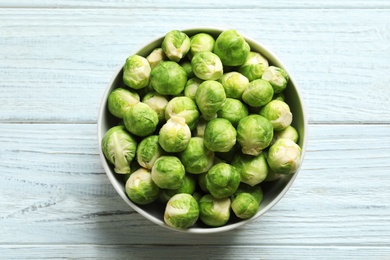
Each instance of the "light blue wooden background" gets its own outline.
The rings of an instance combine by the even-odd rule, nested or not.
[[[92,0],[76,1],[54,0],[20,1],[0,0],[0,259],[91,258],[115,259],[120,258],[227,259],[390,259],[390,1],[343,0],[218,1]],[[183,29],[197,26],[213,26],[236,29],[268,46],[290,69],[302,93],[309,117],[309,139],[305,161],[296,181],[286,195],[273,209],[257,220],[235,231],[204,236],[183,234],[158,227],[131,210],[119,197],[107,179],[98,157],[97,116],[102,94],[113,74],[124,59],[150,40],[173,29]]]

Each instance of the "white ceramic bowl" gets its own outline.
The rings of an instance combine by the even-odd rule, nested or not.
[[[115,174],[112,167],[105,158],[102,152],[101,141],[106,131],[119,122],[108,112],[107,105],[107,98],[111,91],[118,87],[125,87],[122,78],[123,63],[108,85],[103,95],[100,108],[98,120],[98,134],[99,148],[102,164],[110,181],[115,189],[126,203],[140,214],[151,221],[161,226],[171,229],[173,229],[164,223],[163,216],[165,206],[158,202],[143,206],[138,205],[132,202],[127,196],[125,192],[125,184],[121,175]],[[270,64],[285,69],[291,78],[285,91],[286,101],[289,105],[293,116],[293,120],[292,124],[297,130],[299,134],[299,139],[298,143],[302,150],[302,154],[301,161],[304,157],[306,148],[307,132],[307,121],[301,96],[290,72],[274,54],[258,42],[244,35],[243,36],[251,47],[251,51],[259,52],[268,59]],[[221,227],[209,227],[200,223],[190,228],[178,231],[190,233],[213,233],[231,230],[241,226],[261,216],[270,209],[283,197],[290,187],[298,174],[299,168],[296,173],[292,175],[286,176],[275,181],[263,183],[262,187],[264,194],[260,207],[256,215],[250,219],[246,220],[242,220],[232,217],[227,224]],[[146,57],[150,52],[161,45],[164,35],[162,35],[141,48],[136,54]],[[224,29],[208,28],[193,28],[191,29],[181,30],[190,36],[200,32],[204,32],[208,33],[216,38]]]

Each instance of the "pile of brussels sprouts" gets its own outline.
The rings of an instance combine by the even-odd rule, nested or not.
[[[190,37],[184,32],[174,30],[167,33],[161,45],[145,57],[134,55],[128,57],[123,69],[123,86],[118,87],[109,94],[107,104],[109,112],[120,121],[107,131],[102,141],[102,147],[105,157],[113,166],[115,173],[124,175],[126,195],[136,204],[143,205],[157,201],[165,204],[164,220],[167,225],[181,230],[190,227],[199,221],[208,226],[217,227],[226,224],[234,213],[235,218],[248,219],[255,215],[263,198],[261,183],[276,180],[282,176],[292,174],[298,169],[302,150],[297,144],[298,132],[292,125],[292,115],[289,105],[285,102],[283,92],[288,84],[289,77],[283,69],[272,65],[259,53],[251,51],[249,44],[236,30],[225,30],[216,37],[202,32]]]

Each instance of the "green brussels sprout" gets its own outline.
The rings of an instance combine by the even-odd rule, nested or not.
[[[250,194],[251,193],[244,193],[246,192],[238,194],[232,201],[231,206],[231,207],[234,213],[238,218],[243,219],[248,219],[254,216],[257,212],[259,208],[259,204],[255,197]]]
[[[180,97],[175,97],[169,101],[166,107],[165,112],[165,119],[168,120],[172,117],[175,116],[181,117],[185,119],[185,123],[188,125],[191,130],[195,128],[199,118],[199,112],[196,103],[191,99],[185,96],[178,96]]]
[[[202,192],[203,191],[205,193],[209,193],[209,191],[206,186],[206,176],[207,172],[197,175],[198,179],[197,178],[197,182]]]
[[[159,94],[164,95],[178,95],[183,91],[187,81],[187,74],[185,70],[177,63],[172,61],[162,61],[151,71],[150,78],[152,86]]]
[[[254,156],[242,154],[239,154],[234,157],[232,164],[240,172],[241,178],[241,182],[249,185],[254,186],[262,182],[266,178],[268,171],[268,167],[266,159],[263,153],[258,154],[260,155]]]
[[[274,95],[272,99],[275,100],[285,101],[285,96],[283,92],[279,92],[281,93],[274,93]]]
[[[149,170],[142,168],[138,169],[138,170],[131,174],[125,185],[125,191],[129,198],[134,202],[142,205],[151,203],[157,199],[159,195],[160,190],[158,186],[152,181],[151,174]]]
[[[234,71],[230,72],[228,72],[222,75],[222,76],[219,80],[223,86],[226,93],[226,97],[229,98],[241,99],[242,95],[245,91],[249,85],[249,80],[245,76],[238,72]]]
[[[133,55],[127,58],[123,70],[123,80],[126,85],[134,89],[141,89],[145,87],[149,84],[151,69],[150,65],[146,58],[138,55]]]
[[[197,77],[203,80],[218,80],[223,74],[223,66],[221,61],[219,57],[215,54],[211,52],[200,52],[196,54],[195,54],[191,61],[193,72]]]
[[[152,91],[150,92],[149,92],[143,97],[142,102],[146,104],[150,107],[157,113],[159,122],[161,123],[162,122],[165,120],[165,110],[168,103],[168,101],[166,97],[157,93],[158,92]]]
[[[261,79],[257,79],[252,81],[251,81],[248,87],[245,91],[242,96],[243,101],[247,104],[253,107],[259,107],[263,106],[272,100],[274,93],[274,91],[272,87],[269,82],[266,81]]]
[[[262,76],[262,79],[267,81],[271,84],[273,88],[275,93],[281,93],[286,87],[289,80],[289,77],[286,71],[278,67],[273,66],[269,66],[264,72]]]
[[[153,50],[146,58],[149,63],[151,67],[151,69],[154,69],[160,62],[168,60],[165,54],[162,49],[163,48],[157,48]]]
[[[214,46],[213,52],[220,57],[221,60],[224,66],[239,66],[245,63],[247,57],[250,51],[250,46],[240,34],[235,30],[226,30],[219,35],[216,40]]]
[[[122,174],[122,179],[124,183],[126,183],[130,176],[130,175],[142,167],[138,164],[137,160],[132,160],[132,162],[130,164],[130,173]]]
[[[167,152],[171,152],[173,153],[177,152],[181,152],[185,150],[189,142],[191,137],[191,133],[190,129],[186,123],[185,124],[185,119],[181,117],[173,116],[162,126],[159,132],[159,143],[162,148]]]
[[[229,120],[222,118],[217,118],[210,120],[206,127],[204,135],[204,143],[207,148],[212,151],[217,152],[229,152],[236,143],[236,139],[237,133],[231,122]]]
[[[203,138],[199,137],[192,137],[188,145],[184,151],[180,153],[179,158],[184,166],[187,172],[194,174],[198,174],[206,172],[210,169],[213,164],[214,158],[214,152],[209,150],[205,147]]]
[[[165,209],[164,216],[164,222],[169,226],[178,229],[185,229],[190,227],[195,224],[199,217],[199,208],[198,203],[192,195],[184,193],[180,193],[182,194],[177,194],[172,197],[168,202]]]
[[[274,135],[273,140],[271,144],[273,144],[276,140],[284,138],[285,139],[289,139],[297,143],[299,136],[298,132],[292,125],[288,126],[284,129],[279,131],[274,131]]]
[[[184,33],[180,31],[176,30],[171,30],[173,31],[168,32],[165,36],[162,43],[162,48],[167,57],[171,60],[177,62],[183,58],[188,52],[190,48],[190,40],[188,36]]]
[[[273,128],[271,123],[264,117],[260,115],[249,115],[239,121],[237,128],[237,142],[241,145],[242,149],[242,153],[255,156],[259,155],[263,149],[267,148],[270,144],[272,140],[273,136]]]
[[[259,204],[262,202],[263,198],[263,191],[261,187],[261,185],[250,186],[250,185],[244,183],[240,183],[239,187],[238,188],[235,193],[231,196],[231,199],[234,200],[239,194],[244,193],[248,193],[252,195],[256,200],[258,203]]]
[[[190,48],[189,52],[187,56],[191,59],[196,54],[200,52],[207,51],[212,52],[214,47],[215,39],[210,35],[206,33],[199,33],[190,37]]]
[[[290,108],[287,103],[284,102],[279,100],[273,100],[260,109],[260,112],[258,113],[268,119],[271,123],[275,131],[279,131],[284,129],[291,124],[292,120],[292,114],[290,110]]]
[[[105,157],[114,167],[114,172],[121,174],[126,174],[131,172],[130,164],[135,156],[137,145],[136,140],[126,131],[124,127],[119,125],[111,128],[106,132],[102,140],[102,150]]]
[[[300,165],[301,153],[301,148],[293,141],[289,139],[278,139],[269,149],[267,159],[268,164],[272,171],[278,174],[291,174],[296,172]]]
[[[260,79],[268,67],[269,65],[268,60],[259,53],[255,52],[250,52],[247,57],[245,63],[240,66],[239,71],[241,73],[251,81],[255,80],[256,79]]]
[[[200,84],[197,90],[195,98],[197,104],[200,111],[202,115],[205,120],[210,120],[216,117],[217,113],[221,108],[226,99],[226,95],[222,84],[216,81],[206,80]]]
[[[185,174],[185,169],[182,163],[177,157],[169,155],[163,155],[158,158],[155,162],[152,168],[151,173],[152,180],[156,183],[156,185],[162,189],[178,189],[182,184],[184,180]]]
[[[267,176],[265,180],[263,181],[265,182],[269,182],[277,180],[284,176],[284,174],[278,174],[274,172],[269,168]]]
[[[197,90],[199,85],[204,81],[198,78],[194,77],[188,80],[184,89],[184,95],[189,98],[190,98],[195,101],[195,97],[196,93]]]
[[[112,91],[109,95],[107,101],[108,109],[111,114],[118,118],[122,119],[125,112],[129,110],[129,109],[140,101],[140,98],[138,94],[134,91],[122,88],[117,88]]]
[[[185,70],[187,77],[187,78],[191,78],[195,76],[192,68],[191,62],[186,60],[186,61],[180,63],[181,67]]]
[[[157,113],[150,107],[146,103],[139,102],[128,110],[124,115],[123,119],[126,129],[131,133],[138,136],[146,136],[154,132],[159,122]]]
[[[137,161],[139,165],[147,169],[151,169],[154,163],[163,153],[163,151],[158,141],[159,138],[158,135],[150,135],[152,136],[145,137],[138,145],[136,155],[137,157]]]
[[[196,126],[196,127],[193,132],[194,132],[193,136],[198,137],[202,137],[203,139],[204,135],[205,129],[207,125],[208,122],[210,122],[206,120],[202,117],[200,117]]]
[[[231,201],[229,197],[221,198],[215,198],[210,194],[205,194],[199,201],[199,217],[202,222],[209,226],[216,227],[222,226],[227,223],[230,217],[230,209]]]
[[[236,141],[236,143],[229,151],[225,152],[216,152],[215,155],[219,159],[224,162],[231,164],[236,154],[240,152],[240,147],[238,143]]]
[[[228,197],[232,195],[236,191],[239,186],[240,182],[240,174],[238,170],[233,166],[229,164],[221,162],[212,166],[205,176],[206,183],[206,187],[209,191],[213,197],[218,198]]]
[[[222,107],[217,113],[217,114],[219,118],[223,118],[229,120],[232,124],[233,126],[237,126],[239,120],[247,116],[248,116],[248,110],[247,106],[240,101],[241,100],[230,98],[226,98],[226,99]]]
[[[196,182],[193,176],[191,176],[188,174],[186,174],[180,187],[177,189],[171,190],[173,189],[166,189],[162,190],[161,194],[160,194],[162,201],[166,203],[170,198],[177,194],[184,193],[192,195],[194,193],[196,186]]]

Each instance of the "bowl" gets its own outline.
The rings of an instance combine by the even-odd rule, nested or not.
[[[124,181],[122,177],[114,172],[112,167],[105,158],[102,152],[101,141],[108,129],[118,124],[118,119],[114,118],[109,112],[107,106],[107,99],[109,94],[116,88],[125,86],[122,79],[124,63],[123,63],[115,73],[104,92],[101,102],[98,118],[98,137],[100,157],[104,169],[108,178],[119,195],[129,206],[147,219],[158,225],[170,229],[174,229],[165,224],[163,217],[165,206],[158,202],[147,205],[138,205],[132,202],[126,194]],[[209,227],[198,222],[193,226],[187,229],[175,229],[173,230],[189,233],[216,233],[235,229],[244,225],[256,219],[265,213],[281,200],[295,180],[297,176],[299,169],[294,174],[285,176],[274,181],[262,184],[263,194],[263,200],[260,205],[259,209],[255,216],[246,220],[241,220],[237,218],[231,218],[226,225],[219,227]],[[302,99],[297,86],[291,73],[279,59],[267,48],[257,41],[247,36],[243,35],[253,51],[261,53],[268,60],[270,64],[284,69],[290,77],[288,85],[284,92],[285,96],[285,101],[289,104],[293,117],[293,121],[291,125],[295,127],[299,134],[298,145],[302,148],[301,165],[305,154],[307,135],[307,121]],[[160,47],[165,35],[163,35],[148,43],[135,53],[145,57],[155,48]],[[190,36],[200,32],[208,33],[216,38],[225,29],[215,28],[189,28],[191,29],[180,30]]]

